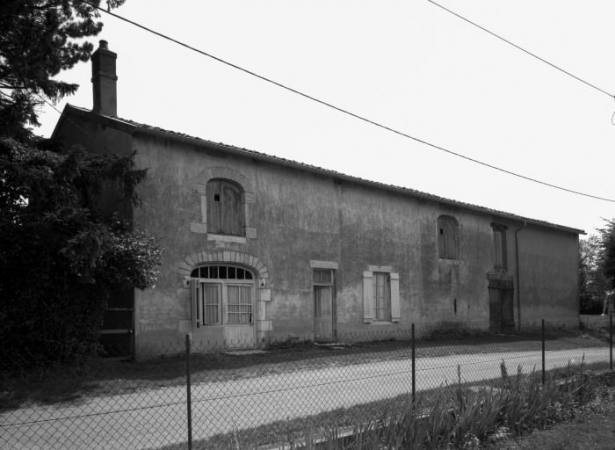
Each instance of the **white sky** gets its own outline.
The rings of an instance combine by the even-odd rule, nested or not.
[[[425,0],[295,0],[129,0],[116,13],[239,66],[420,139],[513,172],[597,196],[615,199],[615,127],[612,123],[615,100],[482,31]],[[279,88],[102,13],[105,29],[95,40],[107,39],[110,49],[118,54],[118,113],[120,117],[373,180],[406,187],[457,200],[594,232],[602,223],[601,217],[615,219],[615,204],[555,190],[482,167],[350,117]],[[615,2],[611,0],[443,0],[439,3],[609,93],[615,94]],[[90,64],[82,64],[59,77],[82,85],[78,94],[67,99],[73,105],[92,108]],[[60,114],[47,106],[42,110],[40,134],[49,137]]]

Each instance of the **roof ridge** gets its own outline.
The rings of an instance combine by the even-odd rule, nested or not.
[[[465,202],[451,199],[428,193],[407,187],[399,186],[371,180],[325,168],[265,153],[220,142],[216,142],[188,134],[165,129],[160,127],[142,123],[116,116],[97,114],[90,110],[70,104],[67,104],[62,114],[71,109],[87,114],[105,118],[110,121],[132,126],[144,132],[166,135],[172,138],[188,140],[200,144],[207,144],[224,147],[228,151],[244,156],[257,157],[275,163],[282,164],[296,168],[317,172],[321,174],[363,184],[367,184],[378,188],[390,190],[458,207],[469,209],[486,214],[491,214],[521,222],[544,226],[578,234],[585,234],[584,230],[561,225],[538,219],[529,218],[515,214]]]

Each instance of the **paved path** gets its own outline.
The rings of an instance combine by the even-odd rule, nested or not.
[[[197,384],[192,388],[193,440],[201,440],[218,433],[316,414],[321,412],[392,397],[411,391],[411,359],[404,359],[278,374],[255,378]],[[28,407],[0,415],[0,449],[151,449],[187,442],[186,387],[167,387],[145,392],[107,397],[93,397],[80,402],[63,405]],[[505,360],[510,375],[515,374],[520,364],[526,373],[541,366],[541,353],[527,352],[452,355],[444,357],[420,358],[416,360],[417,391],[457,382],[459,366],[463,382],[476,381],[500,376],[500,362]],[[609,348],[601,347],[547,352],[547,369],[565,366],[572,360],[577,365],[584,356],[586,363],[609,360]]]

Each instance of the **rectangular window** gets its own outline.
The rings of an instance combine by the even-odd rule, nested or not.
[[[202,293],[202,307],[199,307],[200,313],[202,310],[203,324],[206,325],[213,325],[220,324],[221,314],[220,315],[221,298],[220,291],[221,285],[215,284],[208,284],[202,283],[201,285]]]
[[[328,285],[332,284],[332,280],[333,278],[332,274],[332,270],[326,269],[315,269],[313,272],[313,280],[314,284],[326,284]]]
[[[400,295],[399,274],[394,272],[365,271],[363,274],[363,311],[364,323],[381,322],[400,322],[401,318],[401,308]]]
[[[251,296],[252,292],[252,287],[248,286],[228,285],[227,288],[227,324],[231,325],[244,324],[251,324],[253,321],[253,309]]]
[[[506,231],[506,227],[502,225],[493,225],[494,251],[494,268],[501,270],[507,270],[507,254]]]
[[[373,275],[373,298],[374,312],[373,316],[375,321],[390,321],[391,316],[390,315],[390,282],[388,273],[381,273],[375,272]]]
[[[223,325],[253,325],[253,286],[249,284],[235,284],[203,282],[193,278],[190,282],[191,292],[191,315],[194,329],[202,326]]]

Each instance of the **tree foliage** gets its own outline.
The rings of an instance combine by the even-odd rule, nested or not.
[[[605,226],[596,230],[596,234],[592,234],[586,239],[580,241],[580,259],[579,272],[581,307],[581,313],[600,313],[602,310],[605,291],[615,287],[615,221],[605,220]]]
[[[79,86],[55,79],[60,72],[71,68],[78,62],[88,60],[93,50],[93,44],[83,38],[95,36],[101,31],[103,24],[97,20],[99,16],[97,8],[102,0],[3,0],[0,10],[0,123],[2,127],[0,133],[21,140],[33,137],[28,125],[38,125],[37,109],[45,98],[56,101],[75,92]],[[126,0],[108,0],[108,8],[119,7]]]
[[[30,127],[37,124],[37,108],[45,97],[53,102],[76,91],[77,86],[57,79],[58,74],[89,58],[94,46],[84,38],[98,35],[103,25],[97,20],[99,0],[5,0],[0,11],[0,321],[0,358],[7,363],[20,355],[29,363],[72,360],[97,350],[98,332],[107,300],[117,290],[153,287],[162,253],[151,235],[132,226],[130,211],[139,204],[136,188],[147,173],[134,168],[133,155],[126,157],[90,153],[82,148],[65,148],[33,136]],[[108,7],[119,7],[125,0],[108,0]],[[113,198],[113,208],[102,202]]]
[[[16,351],[34,356],[53,355],[62,359],[73,357],[95,348],[98,330],[106,302],[111,292],[124,288],[148,288],[155,283],[161,252],[151,236],[142,231],[133,231],[129,222],[122,220],[117,213],[107,213],[98,207],[104,186],[115,186],[116,197],[126,205],[133,206],[139,202],[134,189],[145,175],[145,170],[134,170],[132,157],[102,156],[88,153],[78,148],[60,152],[32,148],[8,138],[0,138],[0,289],[1,353]]]
[[[611,288],[615,288],[615,220],[607,220],[605,226],[598,230],[600,236],[602,247],[602,270],[609,283]]]

